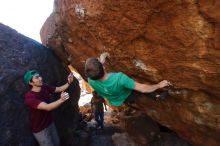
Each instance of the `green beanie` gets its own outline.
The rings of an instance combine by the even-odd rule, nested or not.
[[[25,79],[26,84],[30,84],[29,83],[34,75],[39,74],[36,70],[29,70],[31,71],[27,71],[24,76],[24,81]]]

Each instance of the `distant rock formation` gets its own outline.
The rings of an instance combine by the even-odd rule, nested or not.
[[[0,145],[3,146],[36,146],[37,144],[31,132],[30,119],[29,111],[27,106],[24,102],[24,95],[28,88],[25,84],[23,80],[23,76],[26,71],[31,69],[35,69],[39,71],[42,75],[46,83],[57,86],[64,84],[67,80],[68,71],[64,67],[56,58],[50,50],[44,46],[37,42],[20,34],[14,30],[0,23],[0,92],[0,104],[1,102],[0,111],[0,130],[1,128],[0,137]],[[69,101],[68,101],[54,112],[55,121],[61,139],[61,143],[65,145],[67,142],[71,142],[73,138],[73,129],[77,126],[78,120],[78,102],[80,90],[79,85],[77,80],[75,80],[69,92],[71,96]],[[57,99],[59,95],[53,98]]]
[[[144,0],[146,1],[124,0],[113,1],[87,0],[80,1],[74,0],[56,0],[54,11],[45,23],[41,30],[41,37],[43,44],[51,47],[62,60],[71,64],[78,70],[81,75],[84,75],[84,64],[86,59],[92,56],[94,57],[99,55],[103,52],[109,52],[111,57],[106,65],[107,71],[121,71],[132,77],[137,81],[155,83],[164,79],[170,80],[173,83],[174,87],[170,89],[171,96],[163,102],[156,102],[144,96],[137,99],[137,101],[134,106],[142,110],[148,115],[161,124],[169,128],[192,144],[199,146],[215,146],[219,145],[220,141],[219,137],[220,133],[219,121],[220,89],[220,50],[219,14],[220,16],[219,2],[201,0],[197,1],[187,0],[178,0],[174,1],[164,0]]]

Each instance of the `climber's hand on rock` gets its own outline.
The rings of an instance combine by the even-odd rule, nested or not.
[[[167,86],[171,86],[172,85],[169,81],[165,80],[161,81],[159,84],[159,88],[162,88]]]
[[[72,72],[68,75],[67,79],[68,81],[69,86],[73,81],[74,79],[74,76]]]
[[[105,63],[106,59],[106,58],[110,58],[110,54],[107,52],[105,52],[101,54],[99,58],[99,60],[103,65]]]
[[[66,92],[62,92],[60,96],[60,98],[63,102],[69,99],[69,94]]]

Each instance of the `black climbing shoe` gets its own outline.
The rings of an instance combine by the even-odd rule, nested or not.
[[[160,93],[161,94],[156,95],[156,100],[164,100],[168,95],[169,97],[169,95],[168,91],[164,91]]]

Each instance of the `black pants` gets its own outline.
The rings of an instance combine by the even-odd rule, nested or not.
[[[129,96],[127,98],[124,103],[127,103],[125,104],[129,103],[133,103],[137,98],[138,97],[142,95],[145,95],[151,98],[156,100],[157,96],[161,94],[154,92],[148,93],[144,93],[138,92],[134,90],[133,90]]]
[[[104,121],[104,111],[95,111],[94,116],[95,114],[95,120],[97,123],[97,127],[96,125],[97,128],[100,127],[103,129],[104,127],[103,123]]]

